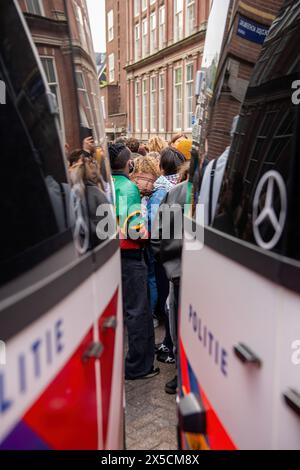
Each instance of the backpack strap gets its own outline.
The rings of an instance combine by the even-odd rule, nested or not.
[[[208,219],[208,223],[209,227],[212,223],[213,215],[213,198],[214,186],[214,182],[217,164],[217,159],[215,159],[213,163],[213,164],[210,177],[210,182],[209,201],[209,208]]]

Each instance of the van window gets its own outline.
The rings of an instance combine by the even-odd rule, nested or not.
[[[215,228],[239,239],[278,253],[286,254],[285,237],[289,206],[288,199],[293,182],[292,167],[294,160],[294,143],[295,145],[297,108],[292,101],[292,84],[298,78],[299,64],[300,19],[298,8],[292,16],[281,15],[284,26],[271,29],[270,35],[266,42],[253,74],[242,110],[238,130],[233,142],[220,196],[218,209],[214,222]]]
[[[0,78],[6,89],[6,104],[0,105],[1,165],[0,204],[1,221],[0,242],[0,286],[15,278],[33,267],[72,240],[71,225],[67,203],[68,195],[70,189],[67,183],[66,170],[56,119],[50,111],[46,90],[34,52],[22,27],[12,1],[0,21]]]

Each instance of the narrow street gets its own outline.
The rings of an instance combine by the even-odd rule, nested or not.
[[[152,380],[142,381],[126,381],[126,444],[128,450],[141,450],[145,449],[154,450],[177,450],[176,421],[177,423],[176,409],[176,397],[166,394],[164,390],[166,383],[173,378],[176,372],[174,365],[167,365],[158,363],[161,370],[160,374]],[[156,342],[162,341],[163,337],[163,329],[159,328],[156,332]]]

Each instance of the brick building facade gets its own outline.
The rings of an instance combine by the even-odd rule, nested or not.
[[[80,125],[92,128],[96,140],[100,139],[99,131],[101,123],[100,108],[100,98],[95,59],[92,42],[86,0],[18,0],[23,11],[42,61],[51,90],[56,95],[59,109],[61,131],[63,140],[69,144],[71,149],[81,146],[79,131]],[[77,92],[79,96],[79,110],[77,104],[77,100],[73,98]]]
[[[201,64],[210,4],[210,0],[126,0],[128,13],[128,29],[129,35],[127,43],[127,83],[128,133],[146,141],[153,135],[160,135],[167,140],[180,131],[191,135],[194,106],[194,83],[196,71],[200,68]]]
[[[266,2],[265,0],[231,0],[229,13],[220,61],[217,74],[216,85],[216,91],[214,97],[208,130],[209,158],[215,158],[222,154],[225,149],[230,143],[230,132],[234,116],[238,114],[246,93],[251,75],[261,50],[262,44],[259,39],[259,35],[252,34],[251,31],[255,26],[268,29],[275,18],[282,4],[282,0],[274,0]]]
[[[128,20],[127,15],[126,0],[105,0],[106,22],[106,37],[107,53],[106,57],[107,77],[107,85],[101,89],[101,95],[104,99],[106,111],[106,118],[105,125],[108,136],[112,139],[121,134],[127,132],[127,105],[126,72],[124,68],[126,64],[127,56],[127,52]]]

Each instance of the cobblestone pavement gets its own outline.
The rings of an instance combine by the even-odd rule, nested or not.
[[[171,365],[158,364],[161,370],[160,374],[156,377],[150,380],[144,381],[126,381],[126,442],[128,450],[177,450],[176,425],[176,396],[167,395],[164,390],[165,383],[174,378],[176,373],[175,366]],[[163,331],[160,327],[156,332],[156,342],[162,341]]]

